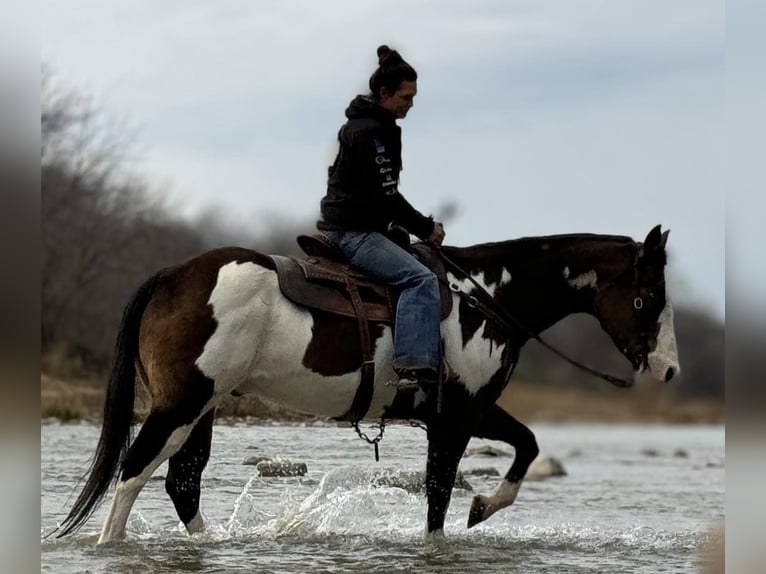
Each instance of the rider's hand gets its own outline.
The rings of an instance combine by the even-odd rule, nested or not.
[[[445,236],[445,232],[442,223],[435,221],[433,231],[427,239],[427,241],[436,245],[441,246]]]

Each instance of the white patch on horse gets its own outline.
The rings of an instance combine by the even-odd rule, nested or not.
[[[654,350],[648,354],[647,360],[650,371],[653,377],[661,381],[665,381],[670,368],[673,370],[673,376],[676,376],[680,371],[674,327],[673,316],[673,309],[670,300],[667,299],[666,305],[659,317],[660,328],[657,338],[657,342]]]
[[[498,287],[511,282],[511,274],[503,267],[500,281],[487,284],[485,281],[485,272],[481,271],[477,273],[472,273],[471,277],[493,297]],[[477,288],[469,278],[457,279],[453,274],[448,272],[447,276],[449,284],[454,284],[458,286],[463,293],[470,293]]]
[[[579,290],[585,287],[597,288],[597,275],[595,270],[591,269],[591,270],[581,274],[572,279],[567,279],[570,286]],[[565,268],[565,277],[567,277],[569,272],[568,268]]]
[[[332,417],[342,416],[350,408],[361,378],[360,370],[336,376],[321,375],[303,365],[303,358],[313,335],[313,319],[309,311],[294,304],[281,295],[275,272],[251,262],[227,264],[220,269],[217,283],[210,296],[217,327],[196,363],[204,374],[214,380],[216,396],[221,396],[235,389],[243,393],[254,393],[264,400],[294,411]],[[382,413],[385,406],[393,402],[397,390],[382,384],[393,376],[391,365],[392,347],[390,329],[385,328],[382,336],[375,343],[376,383],[369,414]]]
[[[470,340],[463,344],[460,320],[460,313],[459,296],[453,293],[453,307],[451,313],[442,323],[441,329],[445,344],[445,355],[454,371],[460,376],[459,380],[472,395],[476,394],[502,366],[502,354],[505,348],[505,344],[499,345],[490,339],[485,339],[482,334],[486,325],[486,320],[481,324]],[[450,276],[450,281],[455,280]]]
[[[563,270],[563,277],[566,279],[568,279],[570,274],[570,270],[568,266],[565,266]]]

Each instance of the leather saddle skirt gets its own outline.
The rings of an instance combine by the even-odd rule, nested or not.
[[[388,286],[372,278],[350,265],[337,247],[324,234],[298,236],[298,244],[308,257],[302,259],[275,255],[270,256],[275,263],[280,289],[284,296],[298,305],[348,317],[358,317],[360,310],[366,320],[391,324],[394,319],[399,293],[397,289]],[[417,243],[410,248],[410,252],[422,263],[431,269],[440,278],[441,318],[448,316],[452,306],[452,296],[447,286],[445,266],[437,253],[426,245]]]

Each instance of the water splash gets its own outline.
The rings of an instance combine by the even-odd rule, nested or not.
[[[375,481],[381,471],[367,471],[352,467],[342,467],[333,470],[324,475],[316,489],[306,497],[299,497],[288,488],[283,495],[281,512],[275,516],[258,509],[251,491],[260,486],[258,478],[250,479],[235,505],[234,511],[227,524],[228,532],[234,536],[256,536],[279,537],[288,536],[311,537],[331,535],[373,535],[377,537],[396,538],[418,536],[422,533],[425,505],[422,497],[411,494],[402,488],[376,485]]]
[[[142,513],[138,511],[134,511],[130,517],[126,528],[127,532],[143,537],[151,534],[152,530],[148,521],[143,517]]]

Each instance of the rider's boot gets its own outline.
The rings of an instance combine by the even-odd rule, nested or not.
[[[438,384],[438,374],[435,370],[428,368],[422,368],[420,369],[395,369],[398,380],[392,384],[399,390],[421,389],[427,392]]]
[[[437,387],[439,380],[439,375],[435,370],[426,368],[424,369],[395,369],[398,379],[393,385],[398,389],[415,389],[419,388],[427,392]],[[454,383],[459,379],[459,375],[454,371],[446,360],[441,364],[443,380],[448,383]]]

